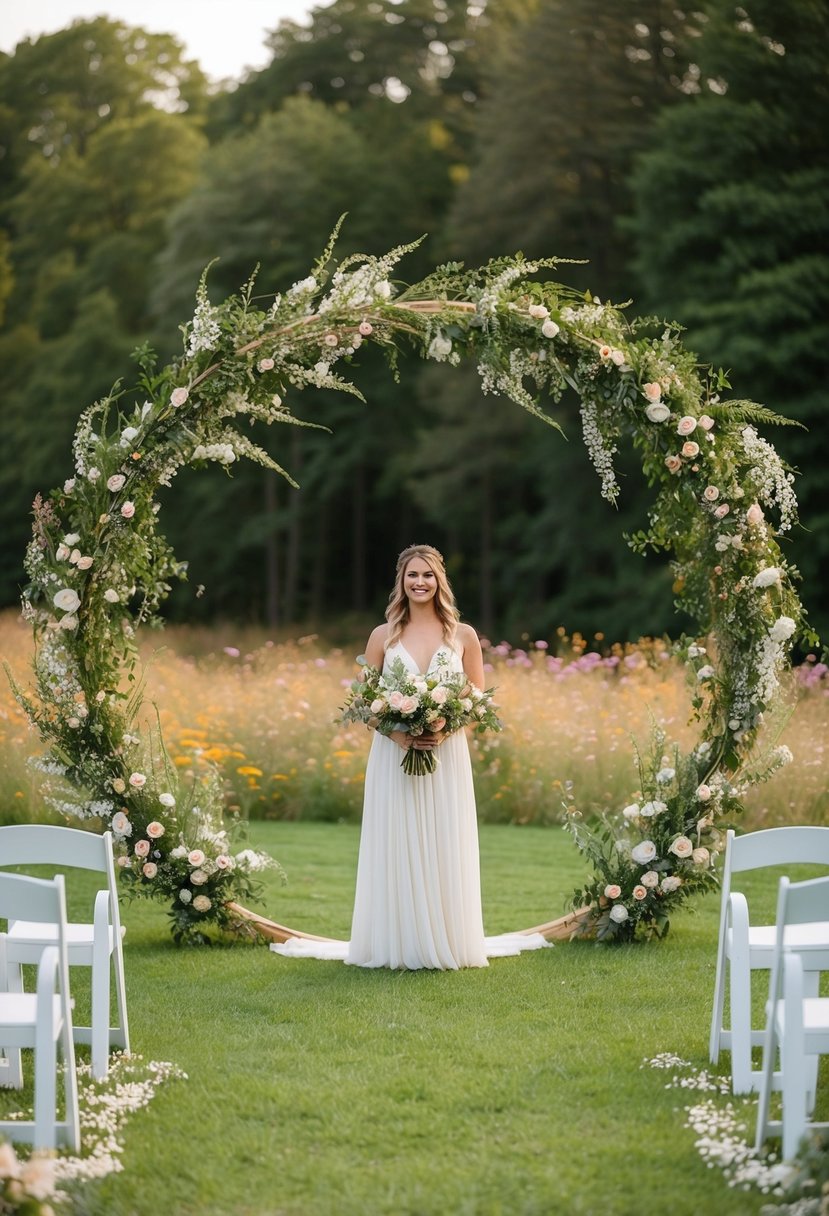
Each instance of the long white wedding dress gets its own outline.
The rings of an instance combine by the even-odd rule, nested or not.
[[[516,954],[549,945],[539,934],[512,933],[485,938],[482,918],[476,809],[469,752],[466,734],[460,730],[440,745],[436,772],[422,776],[409,776],[401,769],[402,751],[393,741],[375,732],[368,760],[351,941],[317,941],[295,938],[270,947],[272,951],[292,957],[335,959],[366,968],[419,969],[452,969],[487,966],[488,957]],[[463,670],[461,657],[452,647],[442,645],[432,658],[428,672],[440,666],[453,671]],[[418,667],[400,641],[386,651],[384,671],[398,656],[414,674]]]

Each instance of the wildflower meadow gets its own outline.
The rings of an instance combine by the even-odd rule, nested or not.
[[[336,723],[354,673],[362,639],[334,646],[314,634],[290,640],[272,640],[261,629],[173,627],[161,633],[146,630],[141,645],[147,726],[160,724],[172,762],[186,781],[197,782],[219,768],[229,815],[256,820],[359,822],[363,774],[371,736],[362,725]],[[667,743],[688,749],[694,738],[690,696],[682,666],[665,638],[620,645],[559,630],[553,638],[486,643],[487,674],[505,727],[501,733],[470,737],[481,822],[557,825],[574,806],[588,819],[637,798],[636,747],[645,747],[654,724],[665,730]],[[795,668],[782,709],[764,729],[767,749],[783,744],[791,749],[795,762],[750,791],[742,827],[829,822],[829,671],[814,655]],[[0,788],[5,818],[43,819],[38,771],[29,762],[40,746],[5,682],[0,689]],[[0,648],[16,677],[25,683],[32,659],[29,627],[11,611],[0,618]]]

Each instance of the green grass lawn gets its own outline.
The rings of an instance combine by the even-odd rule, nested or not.
[[[695,1095],[665,1088],[666,1074],[640,1066],[644,1058],[669,1050],[705,1066],[719,900],[714,895],[678,917],[667,941],[612,949],[581,942],[494,961],[488,969],[455,972],[390,973],[276,956],[262,946],[179,950],[169,942],[163,906],[126,904],[126,962],[133,1049],[148,1058],[175,1061],[190,1080],[170,1083],[127,1125],[123,1172],[81,1188],[77,1210],[92,1216],[444,1216],[635,1216],[647,1209],[688,1216],[760,1213],[764,1196],[734,1191],[699,1159],[682,1111]],[[261,911],[312,931],[348,936],[359,829],[347,824],[254,824],[252,842],[278,856],[289,876],[287,887],[271,877]],[[480,831],[486,932],[520,928],[557,915],[584,868],[568,837],[556,829],[487,826]],[[0,1092],[0,1109],[10,1109],[18,1097]]]

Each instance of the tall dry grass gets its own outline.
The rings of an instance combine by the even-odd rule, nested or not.
[[[196,777],[213,763],[224,776],[228,806],[259,819],[357,820],[360,816],[364,767],[370,739],[363,727],[341,727],[335,719],[353,673],[356,648],[327,648],[314,636],[276,644],[260,631],[177,627],[141,638],[148,686],[142,721],[147,733],[156,726],[156,712],[170,756],[186,780]],[[683,672],[662,642],[647,641],[599,653],[577,635],[553,639],[558,656],[543,641],[514,648],[505,643],[487,647],[488,680],[495,685],[505,728],[502,733],[471,739],[480,817],[489,822],[559,823],[565,784],[572,781],[577,806],[586,814],[622,807],[637,796],[635,745],[646,746],[653,723],[662,726],[670,739],[687,749],[696,737]],[[749,826],[829,821],[829,679],[824,668],[812,662],[793,683],[791,715],[779,737],[770,726],[767,743],[786,742],[794,754],[794,764],[751,792],[745,823]],[[0,687],[0,819],[44,818],[36,774],[26,762],[40,747],[4,681]],[[0,650],[19,679],[26,680],[31,658],[31,634],[13,612],[0,615]]]

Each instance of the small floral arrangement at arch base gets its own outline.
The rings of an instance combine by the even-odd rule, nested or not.
[[[472,685],[464,673],[451,670],[446,664],[440,663],[426,675],[412,674],[400,658],[395,658],[387,675],[366,664],[364,656],[360,656],[361,671],[353,684],[340,718],[344,722],[361,722],[387,736],[400,730],[416,738],[428,732],[449,734],[466,727],[472,727],[476,733],[502,730],[502,724],[495,711],[492,689],[483,691]],[[408,747],[400,764],[406,774],[416,776],[435,773],[439,762],[436,750]]]

